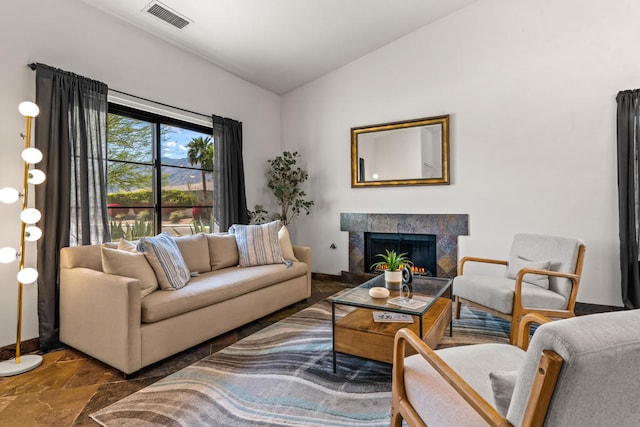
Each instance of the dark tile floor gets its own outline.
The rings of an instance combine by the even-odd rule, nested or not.
[[[323,299],[345,288],[345,284],[330,280],[312,280],[312,297],[218,337],[143,369],[125,379],[122,373],[77,351],[69,348],[45,354],[43,364],[34,370],[17,376],[0,379],[0,426],[97,426],[95,422],[89,418],[90,414],[110,404],[251,334]]]
[[[347,285],[322,276],[312,281],[312,296],[305,300],[171,357],[141,370],[125,379],[122,373],[77,351],[69,348],[45,354],[43,364],[34,370],[18,376],[0,379],[0,426],[97,426],[89,417],[90,414],[195,362],[255,332],[344,289]],[[616,309],[611,307],[580,304],[575,308],[578,315]]]

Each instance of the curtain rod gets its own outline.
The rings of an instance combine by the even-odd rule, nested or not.
[[[111,88],[108,89],[111,91],[116,92],[124,95],[133,97],[138,99],[156,104],[174,109],[192,114],[197,115],[208,118],[212,118],[212,115],[208,115],[186,109],[178,107],[173,106],[168,104],[156,101],[146,98],[135,95],[125,92]],[[36,63],[31,63],[27,65],[30,69],[35,70],[38,64]]]

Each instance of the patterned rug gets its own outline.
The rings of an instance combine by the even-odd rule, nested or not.
[[[391,365],[339,354],[337,374],[332,371],[331,303],[325,300],[260,331],[95,413],[91,417],[100,424],[106,426],[331,426],[388,426],[390,413]],[[442,347],[483,342],[507,342],[509,327],[507,322],[479,311],[472,311],[463,307],[462,319],[454,321],[453,338],[446,334],[441,343]],[[337,307],[336,316],[345,315]]]

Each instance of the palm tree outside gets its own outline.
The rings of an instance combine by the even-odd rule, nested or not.
[[[206,174],[211,172],[213,169],[213,155],[214,153],[213,146],[210,135],[206,137],[201,137],[193,138],[187,145],[188,150],[187,154],[189,163],[193,166],[200,165],[201,169],[202,182],[203,186],[203,202],[207,203],[207,187]]]

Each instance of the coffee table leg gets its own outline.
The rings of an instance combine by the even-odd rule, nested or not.
[[[332,302],[332,347],[333,369],[333,373],[336,373],[336,361],[335,340],[335,304],[336,303]]]

